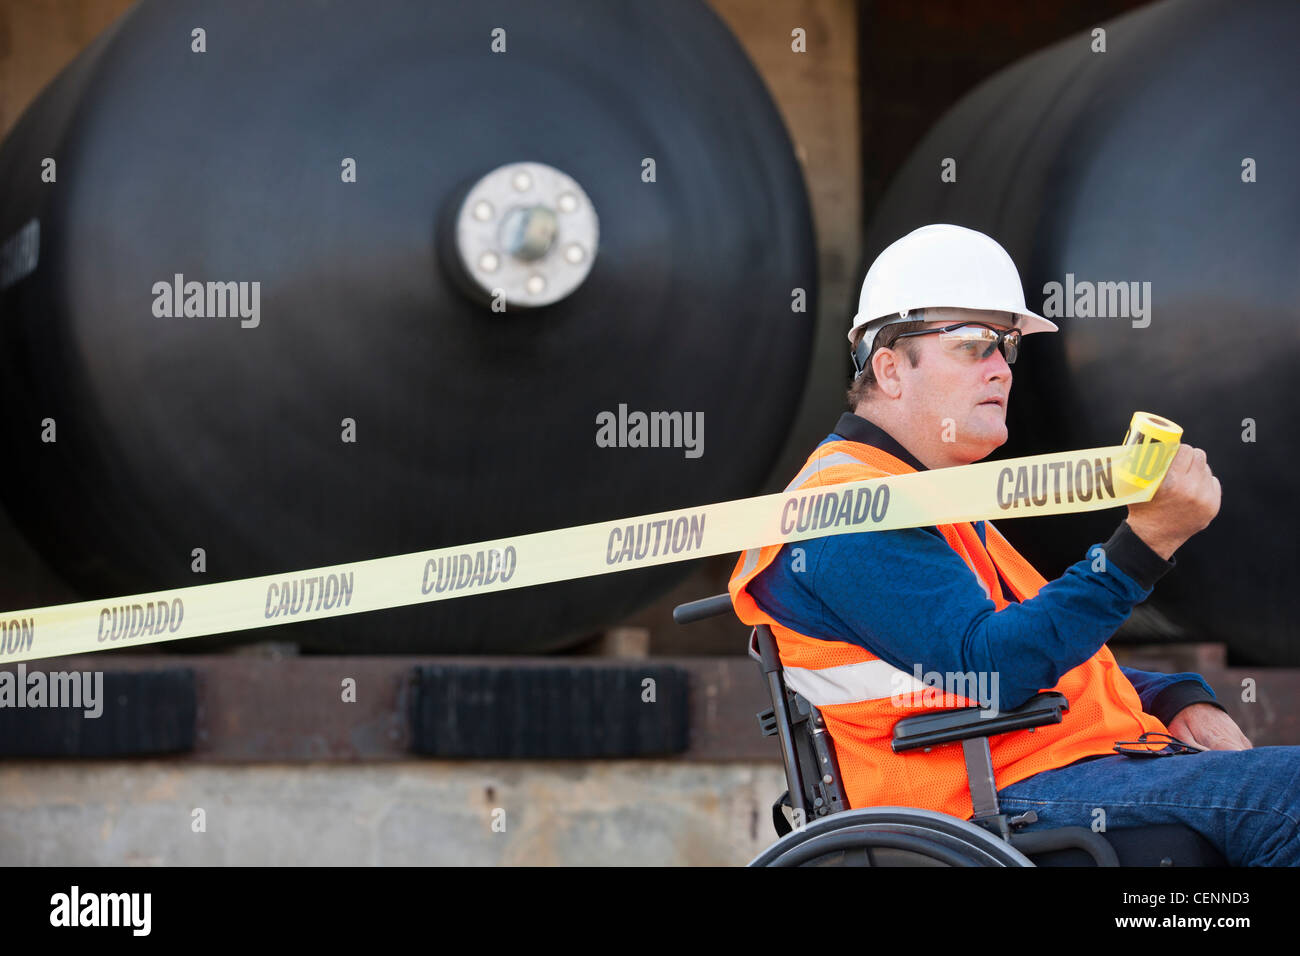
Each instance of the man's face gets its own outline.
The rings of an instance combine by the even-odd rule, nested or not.
[[[1013,372],[998,348],[987,358],[979,358],[978,354],[955,352],[944,345],[939,335],[924,335],[902,340],[916,345],[920,362],[915,369],[903,358],[900,371],[902,379],[901,410],[914,429],[930,433],[944,446],[943,451],[955,463],[978,461],[1006,442],[1008,436],[1005,419]],[[962,322],[979,322],[1000,329],[1012,328],[1007,313],[954,309],[935,309],[926,312],[926,328],[939,328]]]

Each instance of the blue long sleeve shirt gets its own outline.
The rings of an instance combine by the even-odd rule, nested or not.
[[[1048,582],[1034,597],[1019,603],[1006,585],[1002,590],[1011,603],[999,612],[960,556],[951,548],[936,527],[838,535],[788,544],[749,585],[749,593],[774,620],[810,637],[854,643],[911,675],[919,664],[922,672],[997,673],[998,709],[1014,709],[1040,690],[1054,687],[1063,675],[1096,653],[1175,562],[1165,562],[1123,522],[1105,545],[1105,571],[1093,571],[1096,544],[1058,579]],[[1223,709],[1202,677],[1195,673],[1162,674],[1121,667],[1140,697],[1143,710],[1168,725],[1178,711],[1192,703],[1207,702]],[[846,411],[826,441],[847,440],[873,445],[921,471],[926,468],[891,436],[867,420]],[[985,521],[973,525],[982,541],[986,539]]]

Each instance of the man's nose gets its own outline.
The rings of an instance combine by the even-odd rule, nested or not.
[[[1009,385],[1013,376],[1010,366],[1007,362],[1000,348],[995,348],[992,355],[984,361],[986,381],[1003,380]]]

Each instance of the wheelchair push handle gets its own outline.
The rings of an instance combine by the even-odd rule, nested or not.
[[[680,605],[674,608],[673,615],[674,621],[681,626],[711,617],[732,612],[732,605],[729,593],[723,593],[714,596]]]

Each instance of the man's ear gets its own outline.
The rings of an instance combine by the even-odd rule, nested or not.
[[[902,384],[899,374],[898,354],[893,348],[883,347],[876,351],[872,358],[871,363],[877,387],[882,394],[890,398],[898,398],[901,393]]]

